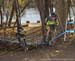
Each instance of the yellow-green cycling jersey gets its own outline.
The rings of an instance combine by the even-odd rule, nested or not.
[[[46,25],[48,26],[53,25],[56,23],[53,21],[47,21]]]
[[[47,21],[46,25],[48,26],[53,25],[59,25],[59,22],[57,21],[49,21],[51,20]]]
[[[51,20],[47,21],[46,25],[46,29],[49,27],[47,26],[55,25],[59,25],[59,22],[57,21],[49,21]]]

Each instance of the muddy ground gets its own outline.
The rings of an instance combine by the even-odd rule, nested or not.
[[[10,48],[14,48],[16,46],[13,46],[13,45],[8,48],[7,48],[8,46],[5,47],[5,48],[4,47],[2,51],[0,48],[0,61],[75,61],[75,42],[69,43],[65,43],[61,42],[63,43],[58,43],[54,46],[38,46],[37,48],[33,48],[29,50],[26,52],[25,52],[22,50],[15,50],[17,49],[13,50],[9,50]],[[41,34],[39,30],[37,29],[35,29],[36,31],[32,33],[32,31],[27,32],[29,33],[30,32],[29,36],[27,36],[27,40],[30,41],[35,40],[33,41],[38,40],[38,41],[41,40],[40,35]],[[5,49],[6,47],[7,49]]]
[[[54,47],[44,46],[36,48],[29,50],[25,53],[24,51],[1,51],[0,54],[0,61],[75,61],[75,45],[71,44],[73,45],[68,45],[67,43],[64,47],[64,45],[58,45]]]

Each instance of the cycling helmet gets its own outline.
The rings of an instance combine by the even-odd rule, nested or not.
[[[51,13],[51,16],[55,16],[56,18],[56,14],[55,13]]]

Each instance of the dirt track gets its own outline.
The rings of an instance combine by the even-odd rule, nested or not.
[[[56,47],[42,47],[30,50],[25,53],[24,51],[11,51],[7,52],[9,51],[0,52],[0,61],[75,61],[75,47],[74,49],[75,45],[70,45],[66,44],[65,46],[61,45],[57,45]]]
[[[67,43],[63,44],[61,42],[58,46],[58,44],[54,47],[50,47],[46,46],[42,47],[44,46],[36,48],[31,50],[29,50],[25,53],[24,51],[15,51],[17,50],[13,51],[0,51],[0,61],[75,61],[75,42],[72,42],[72,45]],[[36,34],[34,31],[34,34],[33,33],[28,36],[27,35],[27,40],[30,36],[31,38],[29,39],[33,40],[35,39],[31,36],[33,35],[38,35],[37,34],[39,35],[38,37],[40,36],[39,32],[39,30]],[[36,36],[35,38],[37,40],[38,40]],[[38,30],[38,29],[37,28],[37,30]],[[31,30],[31,32],[32,32],[32,31]],[[39,38],[39,39],[40,39],[41,38]],[[11,48],[11,47],[10,46],[10,48]]]

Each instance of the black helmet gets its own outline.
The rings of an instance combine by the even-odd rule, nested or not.
[[[51,16],[55,16],[56,18],[56,14],[55,13],[51,13]]]

